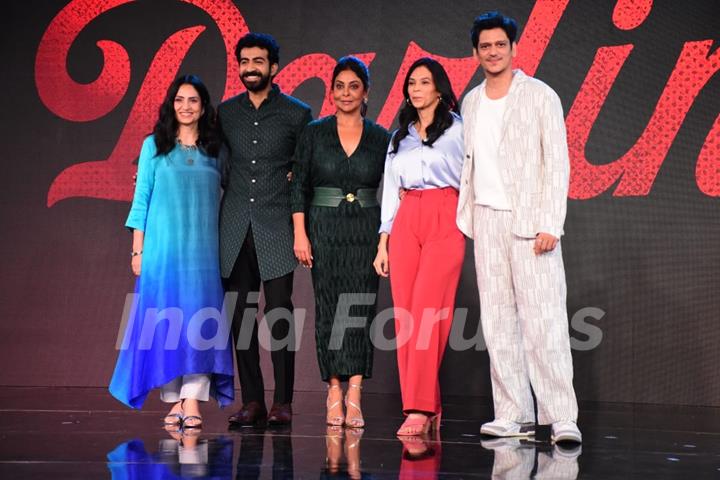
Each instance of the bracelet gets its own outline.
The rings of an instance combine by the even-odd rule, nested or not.
[[[143,254],[142,250],[137,252],[136,251],[132,251],[131,253],[131,257],[139,256]]]

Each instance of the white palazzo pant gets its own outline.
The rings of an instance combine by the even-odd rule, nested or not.
[[[534,239],[515,236],[511,232],[512,212],[494,210],[490,208],[476,205],[474,209],[474,249],[483,334],[489,353],[495,417],[522,423],[535,421],[532,391],[536,396],[539,424],[545,424],[569,420],[576,421],[578,408],[572,382],[573,372],[566,301],[566,283],[560,241],[553,251],[538,255],[533,252]]]
[[[161,401],[169,403],[175,403],[183,399],[195,399],[199,401],[208,401],[210,394],[210,375],[206,374],[189,374],[177,377],[161,387],[160,395]]]

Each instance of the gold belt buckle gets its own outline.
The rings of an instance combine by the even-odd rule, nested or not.
[[[353,193],[348,193],[345,197],[346,200],[351,203],[355,201],[356,197]]]

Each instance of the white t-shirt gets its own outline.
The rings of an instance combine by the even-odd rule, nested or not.
[[[475,204],[487,206],[497,210],[511,210],[511,203],[507,195],[503,181],[500,173],[501,169],[498,151],[502,129],[503,116],[505,111],[507,95],[499,99],[489,99],[483,90],[480,100],[480,104],[476,110],[473,152],[474,156],[474,176],[473,181],[475,200]]]

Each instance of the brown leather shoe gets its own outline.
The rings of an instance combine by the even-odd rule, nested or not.
[[[281,404],[280,402],[273,404],[267,419],[270,425],[286,425],[291,423],[292,417],[292,409],[290,403]]]
[[[232,425],[255,425],[266,420],[267,411],[265,406],[259,402],[255,401],[252,401],[242,406],[242,408],[228,418],[228,422]]]

